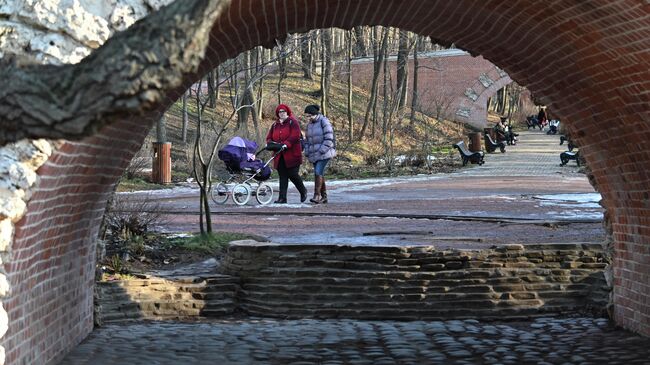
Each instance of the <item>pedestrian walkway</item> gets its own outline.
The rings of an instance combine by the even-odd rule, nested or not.
[[[566,145],[559,145],[559,135],[547,135],[544,131],[535,130],[533,131],[521,131],[519,137],[520,144],[506,147],[506,153],[500,153],[498,149],[495,153],[486,154],[484,165],[462,170],[452,175],[479,176],[533,176],[578,175],[578,169],[574,160],[565,166],[560,166],[560,153],[567,150]]]
[[[353,364],[384,365],[403,364],[423,365],[428,364],[648,364],[650,357],[650,340],[610,326],[606,319],[578,318],[542,318],[527,323],[482,323],[477,320],[414,322],[336,320],[284,320],[262,319],[226,320],[201,323],[178,323],[168,322],[110,325],[95,331],[90,337],[62,361],[60,365],[107,365],[122,364],[139,365],[220,364],[334,365]]]

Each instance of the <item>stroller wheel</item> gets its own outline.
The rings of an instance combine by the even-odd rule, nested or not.
[[[261,183],[256,190],[256,199],[259,204],[264,205],[268,204],[269,203],[273,200],[273,190],[271,186],[267,184],[263,183]]]
[[[232,192],[232,197],[235,204],[242,206],[246,204],[249,200],[251,196],[251,190],[247,184],[238,184],[233,187]]]
[[[214,202],[218,204],[223,204],[227,201],[228,197],[228,187],[222,181],[212,188],[211,193],[211,197]]]

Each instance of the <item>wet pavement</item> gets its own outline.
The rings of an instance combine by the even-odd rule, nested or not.
[[[573,318],[540,318],[531,322],[515,323],[493,323],[468,320],[397,322],[391,321],[324,320],[283,320],[261,319],[225,320],[200,323],[151,322],[120,325],[109,325],[96,331],[61,362],[62,365],[165,364],[224,364],[331,365],[354,364],[382,365],[399,364],[650,364],[650,340],[613,327],[604,319],[577,317]]]
[[[369,244],[435,244],[443,248],[451,237],[459,238],[454,245],[459,248],[481,248],[484,244],[569,242],[602,241],[605,234],[601,224],[603,210],[598,204],[600,197],[573,161],[560,167],[559,154],[566,149],[559,145],[559,137],[536,131],[523,131],[518,146],[507,146],[507,153],[487,154],[485,165],[461,168],[454,173],[342,181],[328,181],[329,205],[300,204],[298,194],[290,184],[289,204],[260,206],[253,198],[246,206],[240,207],[229,201],[224,205],[212,204],[214,229],[261,235],[280,243],[339,243],[364,245]],[[174,189],[157,191],[148,196],[160,209],[171,213],[164,216],[164,224],[154,228],[158,231],[174,233],[196,231],[198,227],[198,191],[195,187],[182,186]],[[144,199],[147,193],[123,194],[131,198]],[[367,234],[382,230],[389,231],[393,234]],[[271,185],[277,190],[277,181],[269,181]],[[312,183],[307,182],[307,187],[312,190]]]

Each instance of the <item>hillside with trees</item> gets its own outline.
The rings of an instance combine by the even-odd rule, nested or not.
[[[172,161],[174,181],[183,180],[193,175],[193,163],[197,147],[197,131],[201,131],[198,144],[207,156],[218,140],[218,148],[235,135],[254,140],[261,146],[274,117],[274,109],[280,102],[289,105],[300,120],[305,105],[318,104],[335,128],[339,154],[331,168],[331,173],[342,178],[449,171],[455,167],[455,160],[450,153],[452,144],[466,136],[472,129],[451,119],[454,113],[421,113],[418,101],[418,63],[418,54],[444,48],[429,39],[400,29],[377,26],[373,27],[356,27],[349,31],[334,28],[289,35],[271,50],[257,47],[223,63],[206,75],[172,105],[144,143],[143,148],[127,170],[128,178],[141,174],[140,170],[150,164],[151,142],[163,139],[172,143]],[[515,120],[523,119],[522,88],[513,83],[499,91],[489,102],[490,110],[499,115],[509,115]],[[357,57],[373,57],[374,70],[371,86],[367,90],[351,83],[350,62]],[[210,167],[219,174],[220,163],[217,159]],[[397,55],[397,64],[386,62],[389,55]],[[412,67],[405,61],[413,58]]]

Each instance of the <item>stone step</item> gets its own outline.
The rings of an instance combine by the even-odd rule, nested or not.
[[[242,290],[239,297],[241,301],[250,299],[261,300],[273,300],[303,302],[339,302],[364,301],[390,301],[401,302],[450,301],[472,299],[497,299],[501,297],[501,294],[492,292],[490,293],[440,293],[432,294],[428,293],[412,294],[389,293],[387,294],[355,292],[349,292],[333,293],[329,292],[308,294],[299,292],[254,292]]]
[[[101,318],[104,323],[109,322],[122,321],[136,319],[141,319],[145,316],[139,311],[106,311],[101,314]]]
[[[314,268],[271,269],[266,269],[259,270],[259,274],[277,277],[290,278],[302,278],[313,277],[320,278],[324,277],[337,278],[351,278],[374,278],[430,280],[445,279],[487,278],[491,276],[498,276],[496,272],[483,269],[448,270],[435,272],[426,272],[418,271],[414,272],[404,271],[377,271],[355,270],[338,269],[338,270]]]
[[[152,292],[148,291],[141,291],[143,292],[131,293],[116,293],[105,297],[104,301],[123,302],[133,301],[135,302],[144,301],[167,300],[173,300],[177,301],[195,299],[204,300],[230,298],[234,298],[236,295],[236,291],[215,292],[195,292],[191,293],[187,292],[181,292],[169,291],[171,292],[156,291]]]
[[[518,305],[541,305],[541,301],[537,299],[512,299],[508,297],[503,299],[501,295],[493,294],[471,294],[453,295],[449,294],[425,295],[376,295],[342,294],[334,295],[330,294],[314,295],[289,294],[281,295],[275,293],[271,294],[248,293],[240,299],[240,303],[255,303],[263,305],[289,308],[302,307],[308,308],[315,307],[366,307],[373,308],[380,307],[393,308],[397,307],[402,308],[412,306],[421,307],[434,306],[454,308],[459,307],[474,308],[483,306],[490,308],[497,306]]]
[[[195,300],[154,300],[132,301],[120,302],[102,303],[102,309],[106,311],[107,313],[117,311],[121,312],[132,311],[136,311],[151,312],[160,309],[171,309],[202,308],[209,307],[234,306],[235,302],[234,299],[213,300],[206,301],[202,300]]]
[[[562,306],[555,307],[534,305],[530,306],[512,306],[505,308],[492,309],[488,308],[451,308],[447,309],[439,308],[414,308],[410,309],[398,308],[381,308],[377,309],[359,308],[293,308],[289,309],[272,307],[250,303],[244,303],[241,308],[250,315],[259,315],[286,318],[303,318],[307,317],[318,318],[351,318],[366,319],[395,320],[448,320],[452,318],[461,319],[476,318],[500,320],[506,318],[526,318],[545,315],[549,313],[572,312],[569,308]]]

